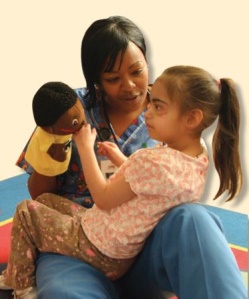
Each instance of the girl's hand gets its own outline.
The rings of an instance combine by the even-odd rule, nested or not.
[[[98,154],[101,155],[108,157],[108,158],[115,166],[119,167],[127,158],[120,150],[116,144],[111,142],[106,141],[104,142],[99,142],[98,145]]]
[[[88,149],[93,149],[95,142],[97,134],[95,128],[91,129],[91,125],[89,124],[84,124],[80,130],[74,133],[73,138],[76,144],[78,150],[87,148]]]

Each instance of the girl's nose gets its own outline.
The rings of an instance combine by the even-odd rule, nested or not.
[[[144,115],[146,117],[144,118],[149,118],[150,116],[150,103],[148,103],[147,108]]]
[[[151,107],[151,103],[150,102],[147,104],[147,108],[146,112],[149,111]]]

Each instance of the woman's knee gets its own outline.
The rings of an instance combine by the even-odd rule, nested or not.
[[[37,285],[39,298],[43,299],[52,298],[61,298],[59,299],[70,298],[78,299],[85,298],[108,299],[117,299],[118,295],[117,290],[112,282],[103,274],[89,265],[77,259],[56,254],[45,253],[41,254],[37,262],[37,270],[36,274],[37,278]]]

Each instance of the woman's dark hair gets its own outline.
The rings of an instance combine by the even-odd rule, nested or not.
[[[239,151],[239,139],[240,111],[239,102],[234,83],[230,78],[223,78],[217,81],[206,71],[200,68],[189,66],[174,66],[165,70],[160,77],[165,79],[164,81],[167,92],[171,100],[178,101],[183,112],[198,108],[203,111],[203,120],[196,133],[200,135],[203,130],[207,128],[218,118],[217,126],[213,138],[213,153],[214,163],[220,179],[220,184],[219,189],[214,199],[220,196],[223,192],[228,191],[228,196],[227,200],[230,200],[238,194],[242,185],[242,172]]]
[[[146,60],[146,44],[142,33],[138,27],[130,20],[122,16],[113,16],[108,18],[98,20],[92,23],[85,33],[82,41],[81,50],[81,57],[82,67],[88,91],[87,96],[90,96],[90,107],[96,102],[96,94],[94,84],[100,84],[100,73],[103,71],[111,71],[120,52],[122,58],[128,46],[129,42],[133,42],[142,52]]]

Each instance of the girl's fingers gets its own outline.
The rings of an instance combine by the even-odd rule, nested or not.
[[[112,147],[115,147],[117,145],[115,143],[108,141],[107,141],[103,142],[103,143],[108,145]]]
[[[90,128],[90,124],[86,123],[83,125],[83,129],[89,129]]]
[[[116,148],[116,144],[112,142],[111,142],[106,141],[102,143],[104,147],[109,148]]]

